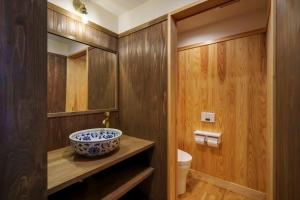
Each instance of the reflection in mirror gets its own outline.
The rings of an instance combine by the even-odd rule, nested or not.
[[[48,34],[48,113],[79,112],[95,110],[112,110],[117,108],[116,101],[117,103],[117,58],[116,54],[99,49],[71,40],[58,36],[52,34]]]

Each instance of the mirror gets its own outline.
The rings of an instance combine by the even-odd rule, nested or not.
[[[117,55],[113,53],[65,38],[48,33],[48,110],[48,114],[59,113],[70,113],[96,111],[111,111],[117,109]]]

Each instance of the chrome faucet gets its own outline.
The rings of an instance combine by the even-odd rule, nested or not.
[[[110,116],[110,112],[105,112],[104,114],[105,118],[102,122],[103,125],[105,125],[105,128],[109,128],[110,124],[109,122]]]

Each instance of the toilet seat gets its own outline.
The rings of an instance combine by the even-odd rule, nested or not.
[[[190,164],[192,160],[192,156],[186,152],[182,151],[183,150],[178,149],[177,154],[177,161],[178,165],[190,165]]]
[[[179,149],[177,151],[177,194],[184,194],[186,191],[186,187],[187,177],[191,164],[192,160],[192,156],[186,152],[183,151]]]

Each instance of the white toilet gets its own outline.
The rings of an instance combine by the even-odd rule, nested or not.
[[[177,190],[178,194],[184,194],[186,191],[186,187],[187,175],[191,165],[192,157],[191,155],[186,152],[182,151],[183,150],[178,149],[177,154],[178,159],[177,166]]]

